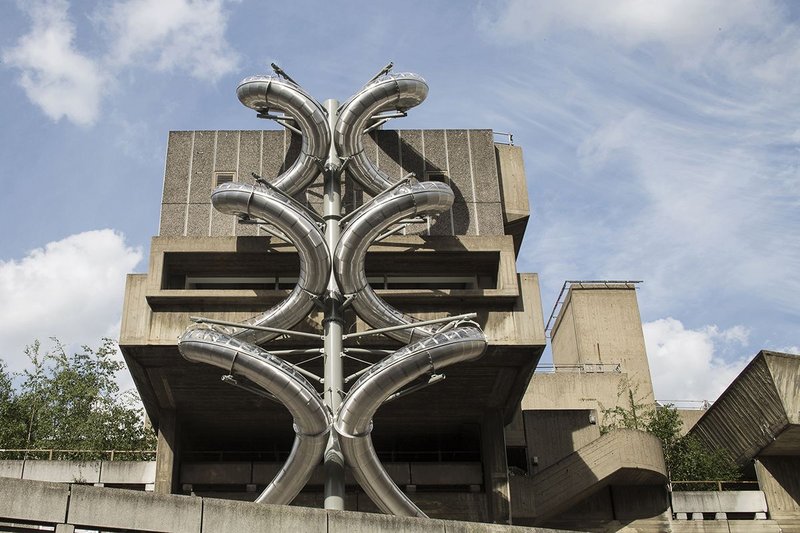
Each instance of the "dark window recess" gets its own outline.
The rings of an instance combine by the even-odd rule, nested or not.
[[[234,177],[234,174],[230,173],[220,173],[216,175],[216,185],[218,186],[224,183],[228,183],[233,181]]]
[[[527,448],[523,446],[511,446],[506,448],[507,461],[509,469],[514,469],[521,473],[528,473],[528,461]]]

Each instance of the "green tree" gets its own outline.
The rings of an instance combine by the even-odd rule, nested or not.
[[[117,373],[124,368],[124,363],[116,359],[116,343],[105,338],[97,349],[86,346],[72,354],[67,354],[64,346],[54,338],[54,348],[44,352],[38,340],[28,347],[25,352],[30,364],[18,376],[20,380],[19,386],[15,389],[4,367],[0,381],[0,399],[5,407],[0,412],[0,447],[35,449],[46,448],[84,450],[116,450],[153,449],[155,438],[152,432],[144,427],[144,414],[135,392],[120,392],[116,379]]]
[[[741,479],[741,471],[722,449],[710,450],[698,439],[692,435],[682,435],[683,422],[676,408],[672,405],[651,405],[636,399],[635,390],[629,388],[619,396],[625,396],[625,405],[602,410],[603,418],[600,432],[605,433],[617,428],[635,429],[648,432],[658,437],[661,441],[666,465],[672,481],[725,481]],[[717,486],[712,484],[708,486],[693,487],[707,489]]]

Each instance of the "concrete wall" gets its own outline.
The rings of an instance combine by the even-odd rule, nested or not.
[[[526,438],[528,449],[530,467],[529,472],[534,474],[548,467],[556,462],[600,437],[599,427],[597,423],[597,414],[595,410],[524,410],[523,414]]]
[[[771,516],[777,518],[795,519],[800,520],[800,457],[779,457],[761,457],[755,461],[756,473],[760,487],[764,494],[769,507]]]
[[[610,409],[625,400],[624,393],[629,382],[627,374],[612,372],[589,374],[574,372],[558,372],[554,373],[536,373],[532,378],[522,401],[522,410],[586,409],[598,411],[598,423],[602,423],[602,410]]]
[[[543,533],[553,530],[438,520],[397,517],[375,514],[256,504],[187,496],[162,495],[124,490],[0,478],[0,523],[16,521],[44,525],[68,524],[73,527],[60,527],[60,531],[71,531],[74,526],[89,529],[110,529],[178,533],[194,533],[230,531],[274,531],[347,533],[396,531],[454,533],[511,533],[536,532]]]
[[[677,413],[683,424],[681,430],[681,435],[685,435],[693,428],[706,412],[706,409],[677,409]]]
[[[551,333],[553,361],[556,366],[568,364],[620,364],[622,372],[627,374],[636,395],[646,403],[653,402],[652,385],[635,289],[633,286],[613,286],[609,288],[602,285],[584,285],[572,284]]]
[[[251,171],[271,180],[293,162],[299,150],[299,138],[285,131],[174,131],[169,134],[159,235],[164,236],[196,236],[259,235],[257,226],[236,224],[235,217],[221,214],[211,208],[210,197],[217,173],[232,173],[235,181],[252,182]],[[456,193],[456,200],[450,212],[442,214],[433,223],[409,227],[408,233],[428,235],[504,235],[503,210],[492,130],[378,130],[365,138],[365,151],[383,171],[398,179],[413,171],[420,181],[428,179],[432,173],[443,174]],[[357,184],[348,178],[344,184],[343,201],[347,209],[359,205],[370,197]],[[321,177],[297,198],[321,212]],[[521,188],[515,169],[508,168],[509,188],[518,192]],[[511,206],[513,218],[520,216],[525,209],[518,198]]]

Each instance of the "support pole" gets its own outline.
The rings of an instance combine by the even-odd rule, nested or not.
[[[324,317],[323,321],[324,337],[324,402],[335,418],[342,400],[341,394],[343,387],[342,350],[343,346],[343,298],[332,270],[324,301]],[[324,172],[324,212],[326,244],[332,255],[339,240],[341,213],[341,162],[336,151],[335,145],[332,141]],[[325,483],[324,488],[324,509],[344,510],[345,484],[344,480],[345,474],[344,459],[341,453],[336,432],[331,430],[324,456]],[[338,117],[337,113],[339,101],[328,99],[323,104],[328,113],[328,123],[332,136]]]

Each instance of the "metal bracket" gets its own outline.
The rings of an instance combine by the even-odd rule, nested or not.
[[[390,395],[384,400],[384,404],[395,400],[412,393],[428,387],[442,381],[447,377],[443,374],[431,374],[429,379],[427,382],[411,386],[403,390]]]
[[[239,383],[233,374],[229,374],[221,376],[221,381],[228,384],[274,402],[281,404],[280,400],[272,394],[268,392],[255,387]]]

